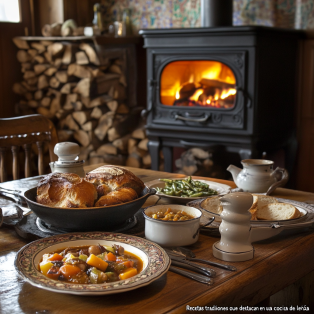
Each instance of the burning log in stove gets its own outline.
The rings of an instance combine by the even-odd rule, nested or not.
[[[222,81],[211,79],[202,78],[199,83],[199,86],[197,86],[193,83],[185,83],[176,94],[176,99],[173,105],[176,106],[206,106],[222,108],[228,108],[233,107],[235,101],[235,97],[236,93],[235,84],[232,84]]]

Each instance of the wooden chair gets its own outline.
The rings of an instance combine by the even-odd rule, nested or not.
[[[6,118],[0,119],[0,178],[1,182],[6,182],[6,170],[5,157],[7,152],[11,149],[13,157],[13,179],[15,180],[19,178],[19,169],[18,154],[20,147],[23,147],[25,154],[25,177],[31,176],[30,160],[31,156],[31,147],[33,143],[36,143],[38,148],[38,169],[39,175],[44,174],[43,149],[43,143],[47,141],[49,149],[50,161],[56,161],[57,157],[53,152],[55,144],[59,143],[56,130],[52,122],[47,118],[38,114],[31,115],[11,118]]]

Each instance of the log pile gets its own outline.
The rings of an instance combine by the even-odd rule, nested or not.
[[[22,97],[16,107],[16,114],[21,115],[39,113],[51,119],[57,127],[59,141],[74,141],[81,145],[81,158],[87,160],[91,163],[100,162],[138,167],[150,167],[150,158],[147,148],[147,139],[143,127],[139,128],[140,112],[138,108],[129,106],[128,102],[126,70],[127,66],[126,61],[121,55],[109,54],[108,58],[99,58],[92,43],[77,41],[55,41],[51,40],[27,41],[20,38],[13,38],[14,43],[18,47],[17,58],[21,65],[23,80],[14,84],[13,91]]]

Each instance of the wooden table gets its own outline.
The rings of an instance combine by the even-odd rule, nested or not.
[[[255,250],[255,257],[251,261],[231,263],[237,267],[238,272],[231,272],[223,270],[217,268],[217,275],[213,286],[204,285],[173,273],[169,272],[148,286],[121,294],[105,296],[80,296],[60,294],[46,291],[32,286],[18,277],[13,265],[15,254],[27,241],[18,237],[13,228],[1,227],[0,235],[0,313],[56,313],[60,314],[79,313],[172,313],[185,313],[187,305],[191,307],[200,306],[253,306],[259,303],[314,270],[314,234],[310,231],[286,235],[280,235],[274,238],[254,244]],[[196,253],[197,257],[217,261],[212,254],[212,245],[218,239],[201,234],[199,241],[190,248]],[[301,201],[314,200],[314,194],[280,188],[275,191],[273,196]],[[145,182],[159,178],[178,177],[182,175],[131,168],[129,168]],[[144,206],[152,204],[157,200],[157,196],[151,196]],[[236,187],[233,182],[213,179],[213,181],[228,184],[232,187]],[[88,172],[99,165],[85,167]],[[282,306],[291,306],[289,299]]]

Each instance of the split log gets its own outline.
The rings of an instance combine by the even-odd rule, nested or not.
[[[37,85],[38,89],[43,89],[49,86],[47,78],[45,75],[40,75],[38,79],[38,83]]]
[[[148,151],[148,145],[147,147],[148,141],[148,139],[146,138],[142,140],[141,140],[138,145],[138,149],[139,148],[143,150]]]
[[[124,136],[113,141],[112,144],[121,151],[121,152],[126,153],[128,149],[128,144],[130,137],[129,133],[128,135]]]
[[[90,143],[90,139],[87,133],[83,130],[79,130],[74,133],[74,137],[83,147],[87,147]]]
[[[151,156],[149,153],[142,158],[143,164],[144,166],[149,167],[151,166]]]
[[[113,73],[109,73],[102,76],[98,77],[95,79],[97,88],[97,93],[100,94],[108,94],[113,98],[114,94],[110,95],[110,93],[108,93],[110,89],[115,83],[119,84],[118,80],[119,82],[120,75]]]
[[[116,111],[117,114],[128,114],[130,111],[129,107],[124,104],[120,104],[118,107],[118,109]]]
[[[117,64],[112,64],[109,68],[109,72],[113,73],[122,74],[122,72],[120,66],[116,65]]]
[[[81,100],[85,107],[88,108],[90,107],[90,98],[88,97],[84,97],[82,94],[81,96]]]
[[[37,90],[37,87],[35,86],[30,85],[25,81],[21,82],[21,84],[29,91],[33,92]]]
[[[133,131],[132,133],[132,137],[138,139],[145,139],[146,137],[145,131],[144,127],[140,127],[142,128],[139,128]]]
[[[44,74],[48,76],[51,76],[57,72],[57,69],[53,67],[51,67],[47,69]]]
[[[41,90],[39,90],[35,92],[34,97],[35,100],[41,100],[43,97],[43,91]]]
[[[142,159],[141,157],[134,153],[129,155],[126,162],[126,166],[130,167],[141,168],[142,166]]]
[[[108,103],[106,102],[113,100],[109,96],[105,94],[91,100],[88,105],[88,108],[93,108],[99,106],[101,106],[103,104]]]
[[[38,51],[35,49],[30,49],[27,51],[29,55],[33,58],[38,54]]]
[[[59,42],[56,42],[51,45],[47,47],[47,51],[49,52],[51,56],[55,57],[59,55],[63,52],[64,48],[65,48],[63,44]]]
[[[53,44],[53,42],[48,40],[41,40],[40,43],[46,47],[52,44]]]
[[[97,68],[93,70],[92,69],[93,77],[98,77],[105,76],[105,73],[103,72],[98,68]]]
[[[38,107],[36,111],[37,111],[37,113],[42,115],[48,118],[52,118],[50,111],[46,108],[42,107]]]
[[[76,83],[69,83],[65,84],[61,89],[60,92],[63,94],[67,94],[71,93],[72,87],[73,89],[76,85]]]
[[[31,86],[36,85],[37,85],[38,81],[38,77],[36,76],[31,78],[30,78],[26,80],[27,84]]]
[[[118,106],[118,102],[116,101],[109,101],[108,103],[107,101],[107,106],[110,111],[115,112],[117,110]]]
[[[46,37],[57,36],[61,36],[61,30],[62,24],[60,23],[55,23],[53,24],[47,24],[43,26],[41,31],[43,36]]]
[[[35,65],[34,66],[34,73],[35,71],[36,75],[40,75],[42,73],[51,69],[50,66],[51,65],[45,64],[37,64]]]
[[[51,98],[49,97],[44,97],[41,101],[41,106],[45,107],[49,107],[51,102]]]
[[[54,76],[52,76],[49,81],[49,84],[52,88],[57,89],[60,85],[60,81]]]
[[[71,114],[68,114],[66,118],[65,119],[65,125],[71,130],[77,131],[79,130],[79,126],[77,124],[74,120]]]
[[[62,59],[60,58],[56,58],[53,63],[54,67],[58,69],[59,69],[62,64]]]
[[[113,127],[109,129],[108,132],[108,139],[111,143],[112,142],[117,139],[121,136],[118,131],[116,127]]]
[[[74,109],[73,108],[73,102],[74,104],[77,100],[78,96],[77,94],[69,94],[66,97],[66,99],[65,103],[63,107],[63,109],[68,110]]]
[[[34,59],[37,63],[41,64],[46,62],[46,59],[42,56],[38,55],[34,57]]]
[[[83,78],[85,79],[81,79],[76,86],[73,91],[74,93],[78,93],[82,95],[84,97],[89,97],[90,91],[90,86],[91,82],[89,78]]]
[[[69,78],[68,79],[68,75],[66,71],[59,71],[55,73],[56,78],[62,83],[67,83]]]
[[[23,76],[24,79],[26,80],[30,78],[37,76],[36,75],[34,71],[26,71]]]
[[[93,131],[96,127],[98,122],[95,120],[91,120],[93,121],[89,121],[84,124],[81,126],[83,130],[87,132],[89,131]]]
[[[37,50],[39,54],[40,54],[46,51],[46,47],[40,43],[36,42],[32,42],[34,43],[31,43],[31,47],[32,47]]]
[[[74,111],[72,115],[73,117],[77,122],[80,126],[81,126],[87,122],[88,120],[89,122],[91,111],[76,111],[75,113]]]
[[[100,62],[98,57],[93,47],[86,43],[81,43],[79,46],[80,49],[84,51],[85,51],[86,55],[87,55],[90,62],[96,65],[100,65]]]
[[[89,64],[89,60],[84,51],[79,51],[78,53],[77,51],[75,55],[76,59],[76,63],[80,65],[85,65]]]
[[[51,55],[47,50],[44,54],[45,59],[51,64],[53,63],[52,56]]]
[[[14,44],[18,47],[16,48],[23,49],[29,49],[29,45],[28,45],[27,41],[24,40],[17,37],[13,38],[13,40]]]
[[[14,83],[13,87],[12,89],[14,93],[21,95],[25,94],[27,91],[27,90],[22,84],[18,83]]]
[[[72,75],[77,77],[80,78],[92,78],[93,76],[93,74],[91,68],[89,67],[76,64],[70,64],[68,68],[68,75]]]
[[[83,107],[83,105],[81,101],[75,101],[77,102],[73,102],[72,104],[75,111],[81,111]]]
[[[78,45],[72,43],[70,44],[65,45],[65,49],[62,60],[62,63],[68,65],[75,62],[75,57],[74,59],[75,53],[78,49]]]
[[[74,134],[73,130],[59,130],[57,131],[59,142],[65,142],[69,141],[73,138],[73,134]]]
[[[23,63],[31,61],[32,57],[24,50],[19,50],[17,53],[17,60],[21,63]]]
[[[37,108],[39,105],[37,101],[33,100],[30,100],[27,102],[29,107],[33,108]]]
[[[24,73],[25,73],[25,71],[33,69],[32,68],[32,64],[27,62],[25,63],[21,63],[21,72]]]
[[[125,87],[127,87],[127,83],[125,75],[121,75],[119,80],[119,84],[120,83]]]
[[[59,97],[54,97],[56,98],[52,99],[50,106],[50,112],[52,116],[55,116],[57,112],[61,109],[61,102]]]
[[[92,111],[91,114],[91,118],[98,119],[102,116],[102,112],[100,108],[99,107],[95,107]]]
[[[134,139],[135,138],[130,138],[128,141],[128,154],[130,154],[134,152],[134,148],[137,146],[138,140]]]
[[[114,114],[111,112],[109,112],[105,114],[99,119],[99,121],[98,125],[94,132],[98,139],[101,141],[104,139],[110,127],[112,126],[113,122]]]
[[[101,155],[105,154],[116,155],[118,154],[118,151],[116,147],[109,143],[107,144],[105,144],[101,146],[97,149],[97,154]]]

